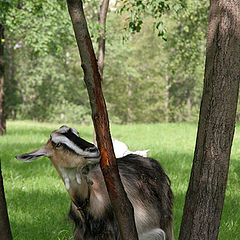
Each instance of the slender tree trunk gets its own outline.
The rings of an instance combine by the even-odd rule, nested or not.
[[[190,90],[188,87],[186,94],[187,95],[186,98],[187,112],[187,121],[190,121],[192,116],[191,111],[192,106],[191,105]]]
[[[4,27],[0,22],[0,135],[5,135],[6,133],[6,123],[4,111],[4,56],[3,58],[4,50],[4,41],[5,43],[4,34]]]
[[[165,122],[168,123],[169,121],[169,77],[170,76],[166,75],[166,79],[165,94]]]
[[[131,106],[130,108],[131,104],[132,90],[132,84],[131,79],[129,79],[127,87],[127,102],[126,117],[126,124],[129,124],[131,121]]]
[[[240,70],[240,1],[236,0],[211,0],[209,18],[207,41],[204,87],[201,105],[197,138],[193,164],[188,191],[187,192],[182,221],[179,238],[181,240],[217,240],[224,201],[228,173],[231,148],[234,133],[236,112],[238,98]]]
[[[114,212],[117,219],[122,240],[131,240],[138,239],[134,218],[133,208],[127,197],[120,179],[116,158],[114,152],[110,133],[108,116],[105,102],[102,91],[102,86],[101,77],[99,73],[97,61],[94,53],[83,10],[82,1],[80,0],[67,0],[68,8],[72,21],[76,39],[78,46],[84,72],[84,80],[86,84],[92,110],[92,117],[96,133],[97,143],[101,153],[101,167],[107,188]]]
[[[0,161],[0,233],[1,239],[8,240],[12,240],[12,236],[10,226],[7,210],[6,200],[5,198],[3,182],[2,174],[1,169],[1,159]]]
[[[106,30],[106,23],[107,15],[109,4],[109,0],[103,0],[101,6],[100,5],[100,10],[98,18],[98,21],[101,27],[100,38],[99,37],[98,52],[98,66],[99,72],[101,76],[101,79],[103,79],[104,59],[105,55]],[[95,131],[94,129],[93,136],[93,141],[95,146],[97,146],[96,135]]]
[[[106,21],[108,9],[109,4],[109,0],[103,0],[100,9],[99,18],[98,18],[101,28],[100,37],[98,47],[98,63],[99,71],[101,75],[102,79],[103,77],[104,62],[105,50],[105,46],[106,28]]]

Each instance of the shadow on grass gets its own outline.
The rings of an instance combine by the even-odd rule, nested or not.
[[[240,215],[236,213],[236,209],[240,209],[240,205],[239,198],[236,196],[226,196],[224,204],[223,212],[221,220],[220,229],[218,240],[224,240],[228,239],[235,240],[239,240],[240,232]],[[185,194],[176,193],[174,197],[174,233],[175,239],[178,239],[181,223],[184,205],[185,199]]]
[[[181,153],[177,151],[173,151],[169,152],[165,151],[158,152],[154,152],[150,153],[152,158],[158,160],[163,167],[170,179],[171,183],[172,190],[174,194],[174,205],[173,209],[174,221],[174,235],[177,240],[180,228],[183,211],[185,200],[186,193],[190,177],[193,159],[193,154],[185,153]]]
[[[239,240],[240,232],[240,215],[236,214],[236,210],[240,208],[240,196],[239,189],[236,189],[239,183],[240,167],[240,161],[233,158],[231,161],[225,199],[221,221],[219,236],[219,240],[231,239],[232,240]],[[175,161],[171,161],[170,165],[174,163],[175,167],[169,166],[169,160],[168,160],[163,164],[172,171],[167,174],[173,176],[172,183],[172,187],[174,194],[174,229],[175,237],[177,240],[180,229],[181,222],[187,189],[189,182],[190,175],[193,158],[193,156],[184,154],[183,155],[178,153],[179,158]],[[179,160],[182,158],[188,166],[182,167],[182,161]],[[163,155],[159,155],[159,159],[166,159]],[[178,182],[178,178],[180,180],[180,185]],[[174,157],[174,154],[171,155]]]
[[[57,192],[57,191],[47,193],[40,190],[40,189],[29,192],[18,190],[14,190],[14,194],[9,194],[8,199],[8,204],[10,216],[10,220],[13,234],[13,238],[17,240],[24,239],[54,239],[52,240],[61,239],[67,239],[71,238],[73,226],[68,222],[67,217],[68,211],[70,204],[70,200],[66,194]]]

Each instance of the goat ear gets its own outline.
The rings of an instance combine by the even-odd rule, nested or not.
[[[21,154],[16,156],[16,159],[20,160],[24,162],[30,162],[37,159],[41,157],[48,157],[50,156],[46,149],[43,147],[44,148],[40,148],[29,153]]]

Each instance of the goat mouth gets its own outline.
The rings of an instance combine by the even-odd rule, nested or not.
[[[92,163],[90,162],[96,163],[100,161],[101,157],[100,153],[99,155],[95,156],[91,156],[85,157],[84,158],[88,163]]]

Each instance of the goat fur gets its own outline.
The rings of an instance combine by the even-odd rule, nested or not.
[[[126,192],[133,206],[135,214],[135,219],[139,238],[143,240],[173,240],[172,221],[172,215],[173,195],[170,186],[170,181],[161,166],[156,160],[149,158],[145,158],[138,155],[131,154],[117,160],[120,176]],[[112,209],[100,167],[99,162],[91,167],[87,176],[93,184],[89,185],[90,195],[90,202],[80,210],[75,207],[84,205],[85,199],[81,199],[71,205],[69,216],[75,223],[75,227],[74,240],[120,240],[120,234],[117,226],[117,222]],[[100,211],[97,207],[101,207]]]

